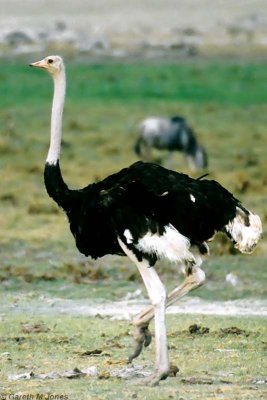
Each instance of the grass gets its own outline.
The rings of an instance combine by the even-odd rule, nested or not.
[[[244,62],[223,64],[215,61],[207,63],[203,61],[194,63],[185,62],[178,64],[154,63],[125,64],[108,63],[104,64],[84,63],[68,63],[67,72],[69,77],[68,86],[68,102],[91,104],[97,102],[127,102],[140,104],[147,101],[158,102],[159,100],[200,104],[214,102],[225,105],[238,105],[247,106],[253,104],[266,104],[266,94],[265,87],[261,84],[267,80],[267,74],[264,61],[260,63]],[[0,104],[3,108],[14,104],[14,98],[21,99],[32,107],[36,99],[40,104],[50,100],[51,86],[47,84],[47,79],[40,77],[40,71],[29,71],[27,65],[7,64],[1,67],[2,94],[0,98]],[[19,80],[25,85],[17,85]]]
[[[29,302],[39,300],[44,296],[70,298],[75,300],[90,299],[117,300],[140,287],[141,282],[134,266],[127,259],[109,256],[95,262],[85,259],[78,254],[64,217],[47,196],[43,184],[42,169],[48,146],[49,122],[52,91],[52,83],[44,73],[31,70],[21,63],[10,63],[6,61],[0,67],[0,119],[0,167],[1,171],[0,206],[1,219],[0,236],[0,279],[1,283],[0,304],[0,356],[3,360],[0,372],[0,393],[32,393],[67,394],[70,399],[95,399],[120,398],[171,399],[259,399],[264,398],[264,385],[252,383],[263,375],[263,355],[267,322],[260,318],[242,318],[191,316],[168,317],[170,350],[172,362],[181,368],[178,377],[161,383],[160,389],[139,388],[114,378],[107,378],[109,370],[123,364],[132,340],[126,322],[81,317],[25,314],[18,304],[24,299]],[[263,83],[267,81],[265,62],[184,62],[180,64],[114,64],[76,63],[70,60],[67,66],[68,86],[65,114],[61,166],[66,182],[72,187],[82,187],[137,160],[132,150],[136,135],[136,127],[139,121],[148,115],[185,115],[208,151],[210,178],[217,179],[260,216],[265,227],[267,216],[266,126],[267,122],[266,89]],[[220,234],[211,245],[211,255],[205,263],[208,283],[192,295],[208,300],[266,299],[266,255],[267,245],[265,236],[252,256],[240,256]],[[97,365],[104,379],[88,379],[44,381],[35,380],[13,382],[7,379],[8,374],[32,370],[40,372],[86,366]],[[158,268],[170,288],[180,279],[175,267],[162,264]],[[40,318],[50,330],[39,333],[23,333],[21,322],[38,322]],[[189,173],[180,153],[165,161],[168,167]],[[210,334],[191,337],[187,328],[194,323],[210,327]],[[83,358],[78,352],[98,347],[103,348],[108,355],[97,358]],[[220,328],[236,326],[249,334],[219,336]],[[227,273],[234,273],[239,279],[239,285],[235,289],[224,281]],[[153,365],[153,350],[147,350],[137,363]]]
[[[37,395],[39,393],[50,395],[64,395],[71,399],[106,399],[115,398],[119,393],[122,400],[130,398],[159,399],[177,398],[182,399],[217,399],[221,398],[248,399],[263,399],[265,391],[261,382],[264,377],[264,352],[266,348],[266,323],[263,319],[200,317],[190,316],[168,317],[169,344],[171,361],[174,366],[178,365],[180,370],[178,375],[162,383],[160,388],[148,388],[137,386],[110,375],[112,371],[126,368],[126,360],[132,340],[127,323],[122,321],[61,316],[54,318],[43,316],[41,321],[31,317],[30,323],[42,326],[41,332],[25,332],[25,327],[29,320],[23,315],[7,315],[0,327],[1,337],[1,348],[6,351],[2,357],[1,378],[3,394],[16,393]],[[54,371],[61,372],[75,368],[83,369],[93,366],[97,367],[98,377],[73,379],[16,381],[5,382],[6,375],[32,371],[36,374],[47,373]],[[143,352],[135,364],[141,366],[152,365],[154,355],[153,346]],[[207,332],[200,334],[191,332],[189,327],[196,323]],[[97,349],[100,356],[89,355],[85,356],[84,353],[96,352]],[[240,329],[232,329],[236,325]]]

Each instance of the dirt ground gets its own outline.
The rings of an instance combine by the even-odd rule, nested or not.
[[[125,31],[140,26],[155,28],[155,32],[159,34],[165,30],[177,27],[184,28],[190,26],[201,31],[211,30],[217,31],[220,24],[229,23],[248,16],[258,14],[267,17],[266,0],[163,0],[134,1],[114,0],[78,0],[74,2],[70,0],[23,0],[0,0],[1,14],[0,20],[2,28],[13,26],[50,26],[57,18],[64,18],[72,28],[91,29],[109,29]]]
[[[161,46],[165,47],[194,46],[194,48],[215,46],[217,50],[233,44],[237,47],[245,44],[260,46],[261,50],[265,50],[267,45],[267,9],[265,0],[168,0],[131,1],[117,0],[92,0],[86,1],[54,0],[1,0],[0,29],[0,44],[4,43],[4,36],[7,31],[22,31],[27,34],[32,31],[38,31],[41,36],[54,33],[54,37],[70,43],[76,40],[78,34],[81,50],[90,48],[91,43],[87,43],[89,39],[95,41],[102,47],[121,49],[131,49],[137,46]]]
[[[0,305],[0,314],[7,314],[15,300],[16,306],[15,313],[22,313],[40,315],[58,315],[62,314],[76,316],[95,316],[108,317],[119,320],[131,320],[133,316],[142,311],[150,303],[144,299],[122,299],[118,301],[101,301],[65,299],[46,296],[33,297],[31,293],[23,295],[20,293],[16,298],[8,299]],[[209,302],[197,297],[189,297],[181,300],[178,305],[172,306],[167,310],[167,314],[204,315],[237,316],[252,316],[267,317],[267,303],[265,300],[253,299],[246,299],[230,301],[217,301]]]

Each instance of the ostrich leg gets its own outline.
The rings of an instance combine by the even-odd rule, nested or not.
[[[139,313],[133,320],[133,324],[135,328],[134,333],[135,348],[133,354],[129,355],[128,362],[130,363],[135,358],[139,356],[143,348],[148,346],[151,342],[151,334],[148,328],[150,322],[154,316],[154,309],[151,305],[144,310]],[[205,280],[205,274],[203,270],[198,266],[194,266],[186,269],[186,277],[183,283],[170,292],[167,297],[166,306],[167,307],[173,304],[179,299],[191,291],[195,289],[203,284]]]
[[[145,378],[140,379],[140,383],[145,385],[154,386],[158,384],[160,380],[167,378],[169,371],[169,366],[167,342],[167,337],[165,321],[166,297],[166,293],[165,288],[158,276],[156,270],[152,267],[150,267],[148,261],[144,260],[140,262],[138,261],[132,251],[118,238],[120,245],[125,253],[137,266],[141,275],[152,304],[151,308],[153,311],[153,315],[155,319],[155,332],[156,354],[155,372]]]

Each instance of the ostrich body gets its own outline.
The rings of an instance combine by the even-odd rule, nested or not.
[[[49,195],[67,214],[71,231],[75,239],[77,247],[82,254],[96,258],[109,254],[127,255],[136,265],[142,277],[152,305],[138,315],[133,321],[135,328],[135,350],[129,358],[129,362],[139,355],[143,347],[149,345],[151,338],[148,328],[150,320],[155,317],[156,368],[154,373],[144,380],[144,384],[155,385],[168,376],[169,366],[165,320],[165,308],[204,282],[205,274],[201,267],[201,255],[209,252],[206,241],[212,237],[216,231],[224,231],[242,253],[250,253],[258,241],[262,231],[260,218],[243,207],[237,199],[217,182],[191,178],[186,175],[171,171],[155,164],[138,162],[98,182],[79,190],[69,190],[62,177],[59,164],[62,118],[65,93],[65,70],[63,60],[58,56],[50,56],[30,66],[48,70],[54,81],[54,93],[51,120],[51,132],[50,145],[44,171],[45,186]],[[155,264],[160,258],[166,258],[171,261],[184,264],[185,281],[167,295],[165,288],[156,271]]]
[[[160,150],[167,150],[171,152],[176,151],[182,152],[186,157],[189,167],[193,170],[195,169],[206,168],[208,164],[207,154],[205,148],[199,144],[197,139],[192,129],[184,118],[179,116],[173,116],[175,117],[167,118],[153,117],[147,118],[140,123],[139,128],[139,136],[136,142],[134,149],[137,155],[141,157],[144,160],[151,160],[151,152],[152,148]]]

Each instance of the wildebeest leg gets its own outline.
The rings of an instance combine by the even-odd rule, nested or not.
[[[191,171],[196,171],[197,169],[195,164],[194,159],[192,156],[187,154],[186,156],[185,154],[185,156],[188,166]]]
[[[147,143],[143,142],[141,146],[141,150],[142,158],[144,161],[148,162],[152,160],[152,153],[151,148]]]

